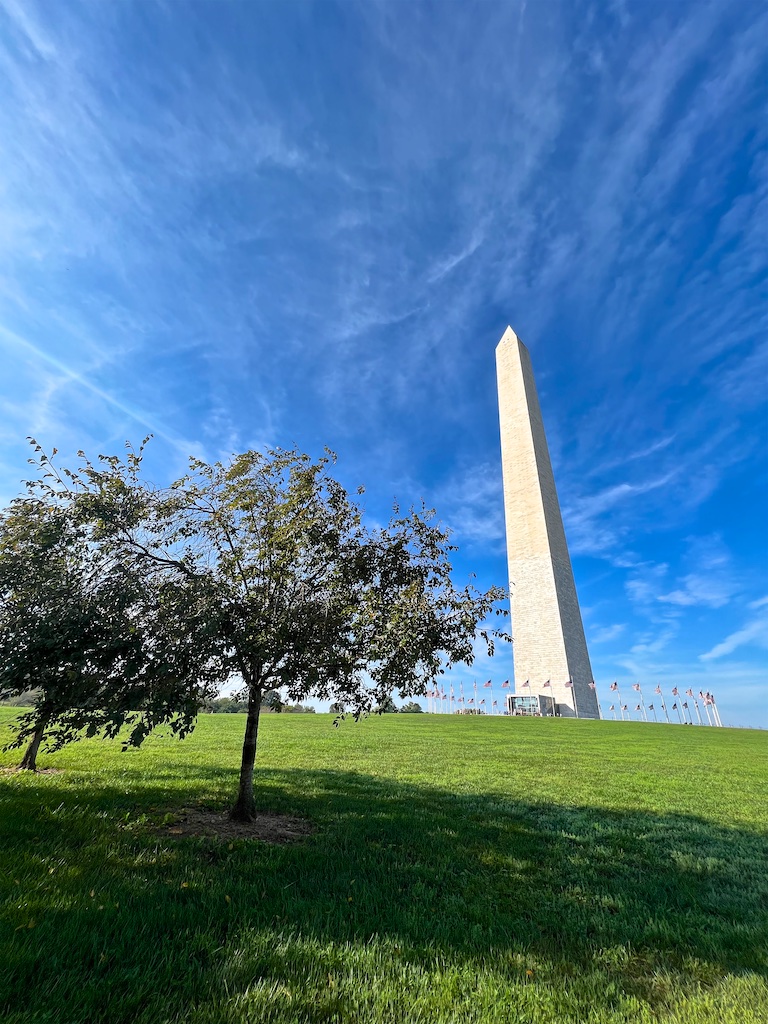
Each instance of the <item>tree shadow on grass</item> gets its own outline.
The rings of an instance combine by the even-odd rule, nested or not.
[[[476,970],[551,970],[564,979],[597,972],[605,986],[654,1003],[658,976],[679,976],[696,986],[714,984],[727,973],[752,972],[768,978],[768,848],[765,835],[743,829],[726,829],[696,817],[520,802],[495,794],[462,794],[345,771],[259,771],[258,798],[265,811],[306,816],[318,826],[317,834],[293,847],[159,835],[155,825],[178,803],[225,807],[232,785],[232,772],[196,767],[193,787],[172,789],[137,779],[124,787],[73,788],[56,777],[16,784],[3,804],[5,917],[0,1013],[27,1006],[21,1021],[44,1020],[45,992],[54,987],[67,998],[72,1020],[164,1020],[171,997],[191,1005],[246,988],[256,977],[291,981],[332,964],[340,949],[366,946],[427,969],[437,961],[472,963]]]

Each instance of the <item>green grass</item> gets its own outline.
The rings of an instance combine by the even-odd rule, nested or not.
[[[765,733],[641,724],[429,716],[387,716],[333,729],[331,716],[265,716],[259,749],[258,798],[263,809],[307,816],[318,825],[314,836],[293,846],[160,836],[151,826],[176,806],[199,804],[223,809],[233,798],[243,718],[206,716],[188,741],[152,738],[138,751],[122,753],[118,744],[91,740],[40,758],[40,764],[64,769],[59,775],[0,775],[0,1018],[4,1024],[303,1022],[483,1022],[763,1024],[768,1020],[768,740]],[[0,709],[0,742],[14,712]],[[19,758],[14,752],[0,755],[6,765]]]

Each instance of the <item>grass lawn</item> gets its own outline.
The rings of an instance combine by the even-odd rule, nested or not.
[[[404,715],[333,726],[329,715],[264,716],[258,758],[258,799],[263,809],[308,817],[318,826],[314,835],[292,846],[159,835],[153,826],[175,807],[199,805],[224,808],[233,798],[244,719],[239,715],[206,716],[186,742],[153,737],[138,751],[123,753],[115,742],[88,741],[40,758],[40,766],[64,769],[57,775],[0,774],[0,1019],[5,1024],[303,1022],[509,1022],[765,1024],[768,1019],[768,737],[765,733],[633,723]],[[16,709],[0,709],[0,742]],[[20,759],[17,751],[0,755],[7,766]]]

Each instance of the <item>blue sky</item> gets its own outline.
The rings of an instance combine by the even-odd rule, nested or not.
[[[26,474],[26,434],[65,451],[111,452],[153,430],[151,472],[159,483],[180,474],[190,453],[212,458],[263,444],[337,449],[343,482],[367,484],[371,516],[384,518],[394,495],[405,504],[425,499],[456,532],[459,577],[475,571],[481,584],[506,581],[494,349],[508,322],[531,349],[595,675],[604,697],[611,680],[712,689],[726,723],[768,726],[768,589],[766,545],[766,256],[768,237],[768,10],[753,2],[507,2],[63,3],[0,0],[0,498],[9,500]],[[508,648],[489,666],[483,659],[463,679],[511,676]]]

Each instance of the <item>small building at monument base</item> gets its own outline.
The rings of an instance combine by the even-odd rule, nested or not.
[[[517,694],[509,694],[506,699],[507,703],[507,714],[514,716],[525,716],[548,717],[559,715],[559,711],[552,697],[547,695],[527,694],[523,695]]]

